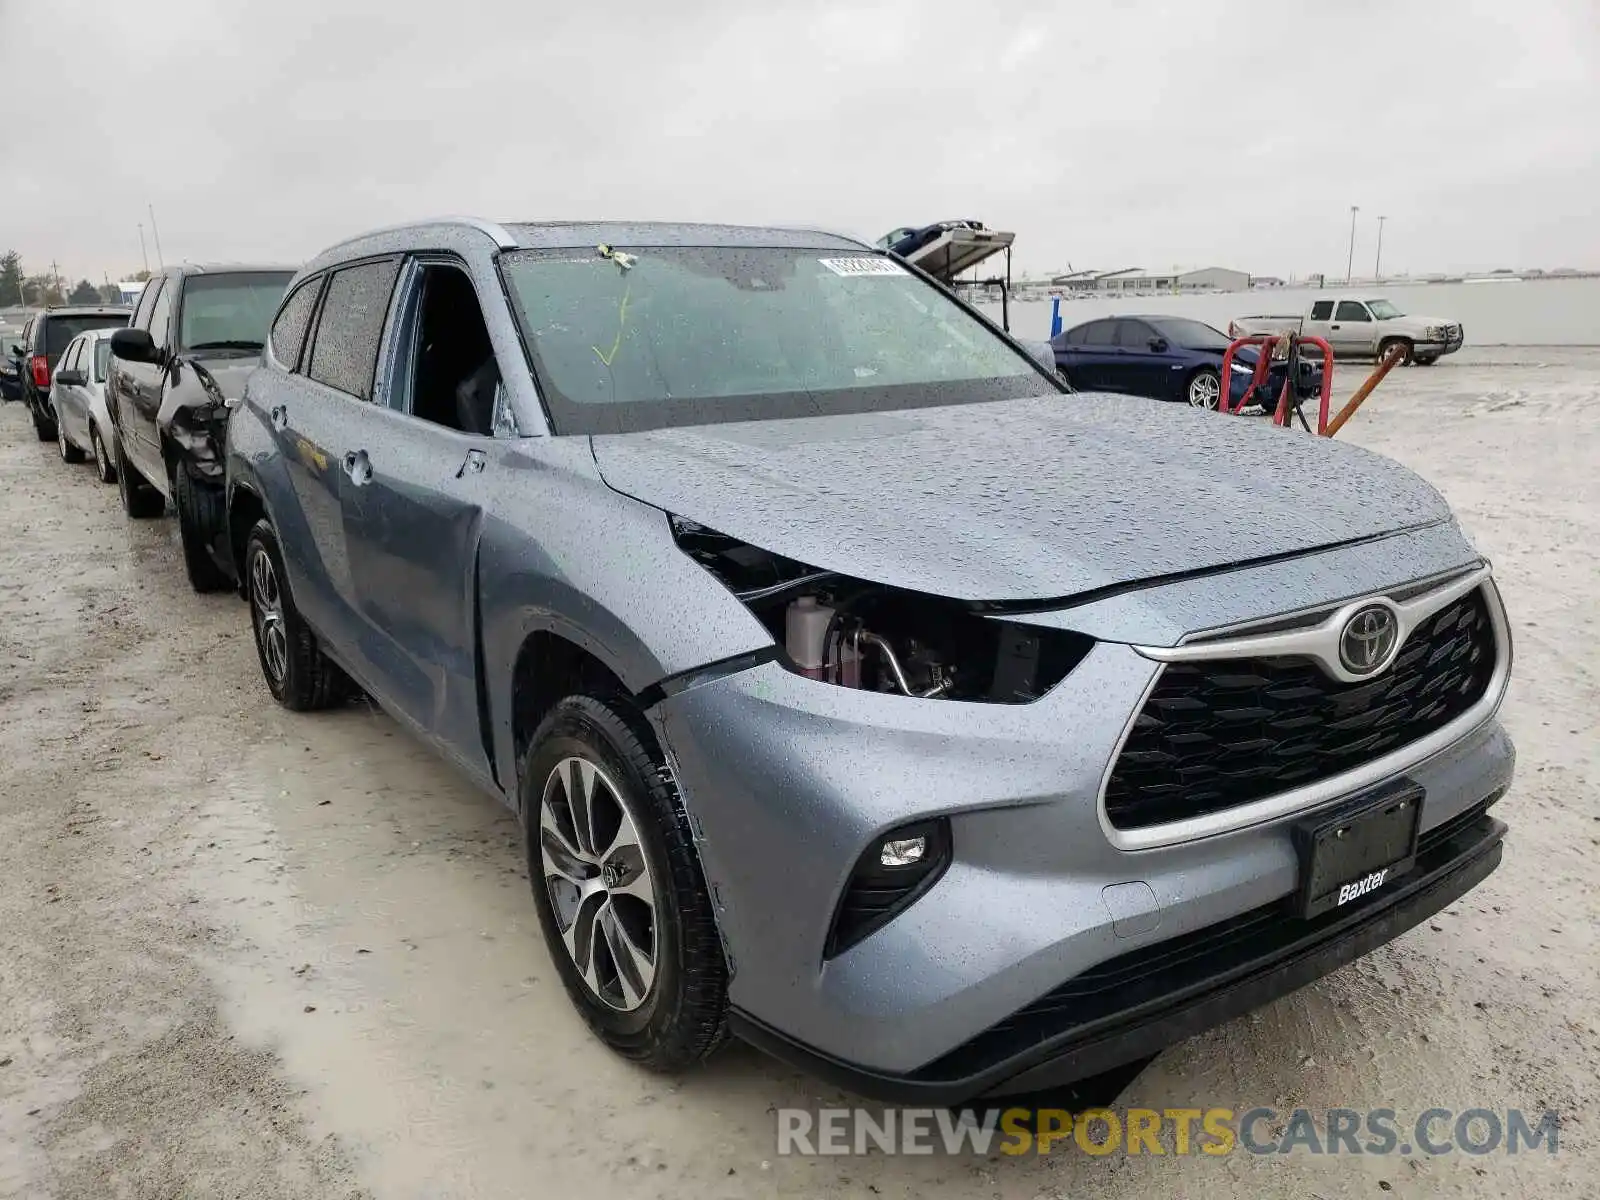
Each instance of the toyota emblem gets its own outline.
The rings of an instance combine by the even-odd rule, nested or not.
[[[1358,609],[1345,623],[1339,638],[1339,654],[1342,665],[1352,674],[1369,675],[1386,665],[1395,649],[1398,639],[1398,623],[1395,613],[1386,606],[1374,604]]]

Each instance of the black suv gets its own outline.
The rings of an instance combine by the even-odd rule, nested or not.
[[[64,306],[49,308],[35,314],[24,327],[21,341],[7,349],[18,362],[21,379],[21,399],[27,404],[39,441],[54,441],[57,437],[56,423],[50,400],[51,381],[59,356],[78,334],[94,329],[119,327],[129,322],[130,310],[122,306]]]
[[[125,512],[137,518],[161,516],[168,498],[177,508],[186,570],[197,591],[219,590],[231,582],[214,549],[224,532],[222,451],[228,411],[242,394],[245,377],[257,366],[266,334],[294,268],[286,266],[185,264],[167,269],[147,282],[128,328],[115,332],[106,395],[107,411],[117,431],[118,483]]]

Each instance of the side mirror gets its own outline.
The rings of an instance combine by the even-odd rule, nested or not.
[[[85,374],[80,370],[72,370],[57,371],[55,381],[64,386],[85,386],[86,382]]]
[[[1034,360],[1049,374],[1053,377],[1057,374],[1057,363],[1053,345],[1048,341],[1038,341],[1030,339],[1018,339],[1021,345]]]
[[[117,328],[112,334],[110,340],[112,355],[129,361],[149,363],[157,361],[159,356],[151,335],[147,330],[133,328]]]
[[[1153,352],[1161,353],[1167,351],[1169,347],[1168,341],[1163,337],[1158,336],[1150,338],[1148,343],[1149,349]]]

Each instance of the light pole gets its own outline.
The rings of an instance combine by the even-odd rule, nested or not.
[[[1346,286],[1350,285],[1353,269],[1353,251],[1356,223],[1356,217],[1360,207],[1353,204],[1350,208],[1351,216],[1351,223],[1349,249],[1347,263]]]
[[[164,271],[164,258],[162,254],[159,233],[153,209],[153,205],[148,205],[148,210],[151,221],[153,237],[158,256],[158,266]]]
[[[1382,281],[1380,272],[1383,225],[1386,220],[1386,216],[1380,214],[1377,218],[1378,225],[1377,238],[1377,246],[1375,256],[1374,282]]]
[[[143,224],[141,221],[138,226],[142,262],[145,274],[148,275],[148,256],[143,231]]]

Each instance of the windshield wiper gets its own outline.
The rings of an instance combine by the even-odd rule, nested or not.
[[[196,343],[186,347],[191,351],[196,351],[220,349],[230,349],[248,351],[258,351],[262,349],[264,342],[257,340],[237,339],[239,340],[221,340]]]

